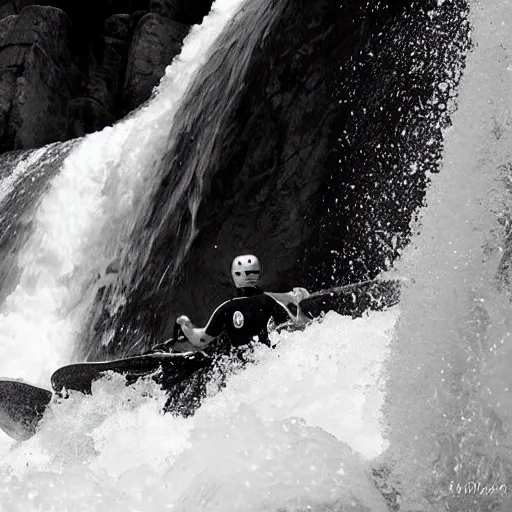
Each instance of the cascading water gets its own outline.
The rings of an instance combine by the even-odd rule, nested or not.
[[[0,353],[3,374],[13,376],[19,371],[23,371],[19,361],[28,351],[34,357],[29,372],[33,372],[33,378],[38,381],[38,368],[45,368],[56,361],[56,355],[62,346],[58,345],[51,347],[45,344],[43,332],[48,320],[44,318],[46,309],[43,298],[34,291],[37,286],[37,268],[30,267],[30,259],[38,260],[37,246],[32,245],[33,253],[27,253],[26,249],[30,247],[30,236],[34,226],[38,206],[48,187],[49,183],[58,171],[63,160],[75,144],[72,142],[64,144],[56,144],[33,151],[4,155],[2,159],[5,175],[0,186],[0,249],[1,253],[0,274],[1,289],[0,298],[2,305],[0,313]],[[45,293],[44,288],[38,292]]]
[[[371,482],[364,460],[379,455],[383,446],[378,411],[382,400],[380,371],[395,318],[393,311],[355,321],[332,314],[303,332],[283,336],[276,351],[260,346],[254,355],[258,364],[230,377],[224,392],[218,395],[213,387],[199,412],[187,419],[160,414],[165,394],[146,381],[127,388],[121,378],[97,382],[93,398],[74,394],[48,410],[37,435],[24,444],[15,444],[4,436],[0,439],[1,466],[0,510],[109,510],[285,510],[310,510],[385,511],[385,501]],[[194,27],[185,42],[183,52],[167,72],[154,99],[124,122],[83,139],[72,148],[55,178],[55,169],[41,174],[40,197],[27,209],[25,230],[16,254],[16,276],[10,276],[10,289],[0,312],[2,377],[12,377],[48,387],[48,377],[55,368],[71,360],[89,310],[99,290],[118,281],[129,282],[119,265],[133,231],[140,226],[140,213],[145,212],[172,141],[173,119],[198,68],[206,61],[210,47],[244,2],[233,0],[218,0],[201,26]],[[30,177],[32,168],[20,168],[6,187],[7,196],[18,191],[18,176]],[[184,191],[191,176],[183,176],[176,186],[175,195]],[[261,9],[278,5],[274,2],[262,2]],[[35,157],[47,155],[43,149]]]
[[[4,376],[24,378],[35,384],[46,384],[51,370],[72,360],[74,348],[98,291],[107,286],[130,281],[117,273],[119,259],[124,253],[138,219],[138,212],[147,210],[172,138],[173,119],[197,71],[207,58],[208,52],[225,25],[243,4],[241,0],[217,1],[211,13],[200,26],[194,27],[186,39],[182,53],[167,70],[155,98],[137,113],[123,122],[86,137],[69,155],[33,213],[31,233],[20,252],[18,266],[21,270],[17,284],[2,306],[0,320],[5,360],[2,370]],[[118,293],[111,309],[118,307],[123,303],[123,293]],[[109,332],[105,332],[102,339],[106,344],[109,340]],[[183,189],[177,186],[176,195]],[[129,261],[124,267],[130,269]]]
[[[453,127],[445,132],[445,148],[441,173],[432,180],[417,235],[397,266],[398,273],[409,281],[403,291],[397,328],[387,368],[389,374],[385,412],[390,444],[388,464],[394,469],[394,478],[403,500],[401,511],[473,511],[510,510],[512,460],[510,450],[511,441],[512,395],[511,362],[512,326],[509,267],[510,249],[511,174],[512,50],[510,2],[498,0],[493,2],[473,2],[471,13],[474,47],[467,60],[467,67],[459,90],[458,109],[452,118]]]
[[[156,148],[153,172],[145,172],[147,183],[139,207],[133,210],[131,217],[133,235],[126,244],[118,249],[117,265],[121,270],[117,280],[104,292],[93,312],[90,327],[81,348],[81,355],[89,359],[104,358],[104,345],[110,345],[110,353],[126,355],[130,351],[139,352],[154,343],[153,336],[164,336],[160,309],[169,317],[170,290],[176,287],[177,276],[182,272],[183,261],[197,235],[196,216],[203,197],[211,162],[216,161],[223,150],[219,135],[226,129],[226,121],[245,86],[246,72],[255,49],[265,38],[271,25],[279,16],[287,1],[264,0],[256,3],[246,2],[238,14],[234,16],[205,57],[201,57],[201,69],[173,107],[173,116],[171,125],[166,133],[167,143],[164,148]],[[169,86],[164,82],[158,91],[155,103],[169,100]],[[185,46],[180,58],[188,62],[189,48]],[[161,232],[171,233],[170,239],[162,245]],[[182,69],[171,69],[169,76],[182,75]],[[151,282],[149,290],[139,285]],[[119,307],[135,297],[123,310]],[[129,347],[125,342],[126,338],[133,339]],[[235,12],[236,1],[230,8],[230,12]],[[147,331],[147,317],[152,328]],[[102,344],[98,343],[98,330]]]
[[[260,345],[255,355],[258,363],[231,377],[222,393],[212,393],[193,417],[185,419],[159,413],[166,398],[155,387],[144,382],[127,389],[122,379],[96,382],[92,398],[74,394],[47,413],[40,431],[35,437],[4,452],[1,466],[0,510],[118,511],[131,510],[158,512],[171,509],[182,511],[277,511],[331,510],[384,512],[388,508],[371,481],[364,460],[380,454],[383,444],[379,424],[379,408],[382,402],[380,375],[395,317],[392,311],[353,321],[330,312],[322,324],[315,324],[303,333],[294,333],[283,337],[275,351]]]

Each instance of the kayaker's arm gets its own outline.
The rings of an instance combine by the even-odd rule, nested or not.
[[[177,319],[177,323],[180,325],[183,332],[187,339],[194,348],[201,350],[210,344],[215,338],[205,333],[206,328],[202,328],[194,326],[188,317],[183,315]]]
[[[295,287],[292,291],[283,293],[271,292],[264,292],[266,293],[286,306],[289,304],[294,304],[298,306],[301,301],[310,296],[310,294],[305,288]]]
[[[299,326],[310,322],[310,320],[302,313],[300,306],[301,301],[310,296],[310,293],[304,288],[296,287],[290,292],[283,293],[269,292],[264,292],[283,305],[287,312],[290,320],[292,323]],[[293,303],[297,308],[297,313],[293,314],[288,307]]]

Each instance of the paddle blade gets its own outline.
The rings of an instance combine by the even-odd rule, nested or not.
[[[50,391],[17,381],[4,380],[0,382],[0,428],[7,434],[14,439],[20,441],[27,440],[35,434],[37,426],[42,417],[47,406],[51,402],[52,394]]]

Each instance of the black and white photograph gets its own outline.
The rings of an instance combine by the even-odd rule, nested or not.
[[[0,512],[512,512],[512,0],[0,0]]]

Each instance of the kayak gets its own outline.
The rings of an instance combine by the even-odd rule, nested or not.
[[[124,376],[128,386],[143,377],[151,378],[158,384],[162,385],[168,390],[175,389],[193,375],[207,371],[213,366],[213,359],[203,353],[157,353],[149,354],[110,361],[98,362],[86,362],[67,365],[56,370],[51,377],[51,391],[14,380],[0,380],[0,428],[14,440],[25,441],[34,435],[48,405],[56,398],[66,398],[71,390],[91,395],[94,382],[112,373]],[[173,409],[185,416],[194,412],[190,408],[180,407],[175,397],[170,397],[164,409],[169,410]],[[201,393],[198,388],[195,393]]]

